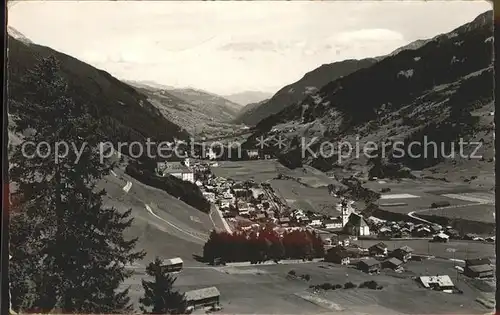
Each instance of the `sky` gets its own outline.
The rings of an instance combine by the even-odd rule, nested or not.
[[[139,81],[151,81],[169,86],[197,88],[224,95],[246,91],[260,91],[274,93],[282,87],[298,80],[306,73],[323,64],[349,59],[355,59],[385,55],[400,47],[418,39],[426,39],[451,30],[473,20],[478,15],[492,8],[491,3],[479,1],[232,1],[35,1],[15,2],[8,7],[8,24],[37,44],[44,45],[72,56],[110,73],[119,79]]]

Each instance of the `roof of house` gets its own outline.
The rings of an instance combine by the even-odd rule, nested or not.
[[[429,288],[431,283],[432,284],[437,284],[441,287],[449,287],[454,286],[454,285],[451,279],[448,275],[442,275],[440,276],[423,276],[419,277],[420,280],[424,286],[424,287]]]
[[[469,266],[483,265],[487,265],[491,264],[491,261],[489,259],[485,258],[475,258],[477,259],[473,259],[465,260],[466,265]]]
[[[185,173],[189,173],[193,171],[191,170],[180,162],[167,162],[167,163],[164,170],[162,170],[166,173],[180,173],[178,172]]]
[[[470,266],[467,268],[474,272],[479,272],[477,273],[493,271],[493,267],[487,264],[482,264],[484,265],[476,265]]]
[[[213,286],[214,287],[209,287],[185,292],[185,296],[187,301],[195,301],[204,299],[217,297],[220,296],[220,292],[217,288]]]
[[[439,234],[434,235],[434,237],[446,239],[449,239],[449,236],[448,235],[443,233],[439,233]]]
[[[183,260],[182,259],[177,257],[177,258],[166,259],[163,261],[163,265],[171,265],[182,264],[183,262]]]
[[[398,259],[393,257],[393,258],[388,259],[384,261],[384,263],[388,263],[393,265],[395,266],[399,266],[404,263],[402,261]]]
[[[349,255],[348,255],[347,251],[339,249],[331,251],[328,251],[328,255],[330,256],[331,255],[336,256],[340,258],[348,258]]]
[[[370,267],[375,266],[380,264],[380,262],[372,258],[368,258],[370,259],[364,259],[359,261],[359,264],[364,265],[368,267]]]
[[[378,249],[383,250],[387,249],[387,245],[382,242],[375,244],[370,247],[369,249],[373,249],[377,248]]]
[[[352,213],[349,217],[349,224],[359,227],[361,227],[368,226],[368,225],[363,217],[354,213]]]

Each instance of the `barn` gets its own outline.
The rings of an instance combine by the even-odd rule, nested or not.
[[[185,296],[188,306],[189,307],[193,307],[194,309],[206,307],[217,307],[219,304],[220,294],[219,290],[215,287],[208,287],[204,288],[185,292]]]

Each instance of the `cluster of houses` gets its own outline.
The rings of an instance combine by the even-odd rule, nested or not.
[[[377,273],[384,269],[389,269],[398,272],[404,271],[404,264],[412,260],[420,260],[424,257],[420,255],[415,255],[413,249],[406,245],[396,249],[389,251],[387,245],[382,242],[375,244],[368,248],[362,248],[356,245],[349,244],[349,238],[337,238],[331,241],[332,244],[325,254],[325,261],[342,265],[355,265],[358,269],[368,273]],[[484,258],[474,259],[465,260],[465,268],[463,268],[463,275],[472,278],[477,278],[481,279],[494,277],[495,273],[491,260]],[[432,279],[422,279],[428,282],[432,284]],[[440,287],[447,289],[445,285]],[[428,284],[432,287],[434,285]]]
[[[495,237],[482,238],[474,234],[470,233],[462,235],[455,229],[450,226],[444,227],[437,224],[415,223],[407,221],[407,222],[402,221],[398,222],[381,220],[373,218],[375,219],[370,220],[371,226],[379,238],[409,238],[413,237],[418,238],[432,238],[433,241],[438,242],[446,242],[455,239],[461,239],[478,241],[495,242]]]

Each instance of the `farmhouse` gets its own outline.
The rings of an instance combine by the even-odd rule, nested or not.
[[[352,235],[359,236],[369,236],[370,234],[369,226],[368,225],[363,217],[354,213],[352,213],[349,217],[349,219],[347,223],[344,228],[345,228],[346,232]]]
[[[411,259],[412,255],[413,249],[408,246],[404,246],[395,250],[391,253],[391,256],[397,258],[402,261],[405,262],[409,261]]]
[[[436,275],[438,276],[422,276],[418,278],[419,282],[426,288],[430,288],[430,289],[443,291],[446,290],[452,290],[454,289],[454,285],[451,279],[448,275],[440,275],[442,276]]]
[[[338,218],[326,220],[323,223],[323,227],[328,230],[339,229],[343,228],[342,227],[342,220],[340,217]]]
[[[392,257],[382,262],[382,267],[394,270],[398,270],[402,268],[403,262],[400,260],[394,257]]]
[[[466,265],[465,264],[464,274],[469,277],[476,278],[486,278],[493,277],[494,273],[490,260],[485,258],[480,259],[473,259],[465,261]]]
[[[440,233],[433,236],[433,241],[436,242],[448,242],[449,238],[448,234]]]
[[[327,253],[325,259],[325,261],[343,265],[349,265],[350,261],[349,255],[348,255],[347,251],[342,248],[337,246],[330,249]]]
[[[465,275],[472,278],[489,278],[494,276],[494,271],[491,265],[476,265],[474,266],[470,266],[465,269],[464,272]]]
[[[182,270],[183,266],[183,260],[180,258],[174,258],[170,259],[167,259],[163,261],[162,266],[163,267],[165,268],[167,272],[176,272]]]
[[[178,178],[182,180],[187,181],[194,183],[194,175],[193,171],[186,166],[178,162],[158,162],[157,165],[157,171],[161,176],[165,176],[170,175]]]
[[[185,292],[186,301],[188,305],[196,309],[204,307],[215,307],[219,305],[220,294],[219,290],[215,287],[206,287],[208,288],[199,289]]]
[[[368,258],[370,259],[364,259],[359,261],[358,265],[358,269],[359,269],[367,273],[371,273],[378,272],[380,269],[380,262],[372,258]]]
[[[250,150],[246,150],[247,155],[249,159],[258,159],[259,157],[259,151],[254,149]]]

